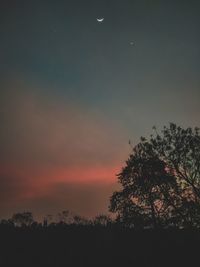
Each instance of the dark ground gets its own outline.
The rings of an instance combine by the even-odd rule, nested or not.
[[[33,229],[27,228],[21,229],[5,227],[0,227],[0,267],[12,266],[31,267],[43,267],[52,266],[56,267],[65,266],[98,266],[124,266],[122,267],[131,266],[150,266],[154,267],[171,266],[200,266],[200,230],[161,230],[157,231],[149,230],[137,231],[115,227],[67,226],[59,227],[37,228]]]

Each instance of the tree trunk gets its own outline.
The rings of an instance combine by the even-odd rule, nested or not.
[[[151,215],[153,224],[153,228],[156,229],[158,228],[157,220],[155,210],[154,205],[151,194],[150,192],[149,198],[151,211]]]

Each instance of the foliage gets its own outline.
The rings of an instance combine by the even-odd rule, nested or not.
[[[20,226],[18,227],[25,226],[30,226],[34,221],[33,216],[31,212],[23,212],[21,213],[15,213],[12,217],[12,219],[11,219],[15,226]]]
[[[98,215],[94,218],[93,223],[94,225],[107,226],[111,224],[112,222],[112,218],[111,220],[110,216],[103,214],[99,214],[101,215]]]
[[[65,210],[59,213],[58,214],[58,221],[61,223],[68,224],[72,224],[73,222],[73,216],[70,212],[69,210]]]
[[[74,215],[73,218],[73,224],[78,225],[89,225],[90,224],[90,220],[89,220],[86,218],[79,215]]]
[[[160,135],[154,126],[154,133],[148,141],[145,137],[141,137],[140,143],[135,146],[132,153],[126,162],[126,165],[118,176],[118,181],[122,186],[122,190],[114,193],[111,198],[110,207],[111,212],[117,213],[117,220],[134,227],[142,226],[143,227],[148,226],[156,228],[171,225],[182,227],[192,227],[200,225],[200,139],[198,127],[193,130],[192,128],[183,129],[171,123],[168,128],[165,126]]]

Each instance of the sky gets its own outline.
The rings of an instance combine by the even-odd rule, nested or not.
[[[151,0],[116,0],[98,1],[64,0],[49,1],[1,0],[0,5],[0,126],[0,219],[9,217],[15,212],[31,210],[37,219],[48,214],[56,214],[65,209],[89,218],[101,213],[108,213],[109,198],[118,187],[116,175],[120,171],[131,151],[129,140],[135,145],[141,136],[149,136],[154,125],[160,129],[171,121],[183,127],[200,127],[200,37],[199,33],[200,17],[200,1],[171,0],[167,1]],[[105,18],[101,24],[96,18]]]

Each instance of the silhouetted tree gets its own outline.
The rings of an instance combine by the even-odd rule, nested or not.
[[[101,215],[98,215],[94,218],[93,223],[95,225],[107,226],[112,223],[112,218],[111,220],[110,216],[103,214],[99,214]]]
[[[7,219],[9,220],[3,219],[2,219],[0,223],[1,226],[5,226],[12,227],[14,226],[14,224],[12,220],[13,219]]]
[[[140,143],[133,148],[133,152],[126,161],[126,165],[118,176],[118,180],[122,186],[122,190],[114,193],[111,198],[110,211],[117,213],[117,220],[129,225],[136,227],[138,225],[151,225],[155,228],[161,226],[171,224],[181,226],[191,226],[198,225],[200,221],[200,210],[199,206],[200,194],[200,140],[199,131],[196,127],[193,131],[190,127],[185,130],[171,123],[169,128],[165,127],[160,136],[157,132],[155,127],[154,129],[155,133],[151,137],[149,141],[142,137]]]
[[[14,225],[19,227],[24,226],[31,226],[31,225],[34,221],[33,216],[31,212],[23,212],[21,213],[17,213],[13,215],[11,220],[13,221]]]
[[[43,224],[45,227],[53,223],[53,217],[55,217],[51,214],[47,214],[44,218],[43,220]]]
[[[200,139],[199,130],[197,127],[193,129],[189,127],[189,128],[184,129],[177,125],[172,123],[170,123],[169,127],[164,127],[161,134],[157,134],[156,128],[154,128],[155,132],[153,136],[151,136],[150,143],[154,150],[157,154],[159,158],[163,160],[166,164],[168,171],[172,173],[176,179],[178,187],[178,191],[173,205],[177,207],[174,209],[175,217],[178,215],[181,219],[180,222],[182,226],[195,226],[200,224],[200,164]]]
[[[79,225],[86,225],[90,224],[90,220],[89,220],[86,218],[78,215],[74,215],[73,218],[73,223]]]
[[[171,190],[172,192],[176,186],[176,182],[173,176],[167,172],[165,163],[162,161],[152,152],[150,147],[146,146],[139,146],[135,147],[134,152],[126,163],[127,165],[117,177],[124,188],[119,192],[114,193],[111,199],[111,204],[110,209],[114,212],[118,212],[118,219],[131,226],[139,227],[139,224],[146,225],[152,225],[155,229],[162,224],[165,217],[167,217],[167,213],[170,208],[169,204],[166,200],[165,195],[169,195]]]
[[[61,223],[68,224],[72,224],[73,222],[73,215],[69,212],[71,211],[65,210],[59,213],[58,214],[58,221]]]

